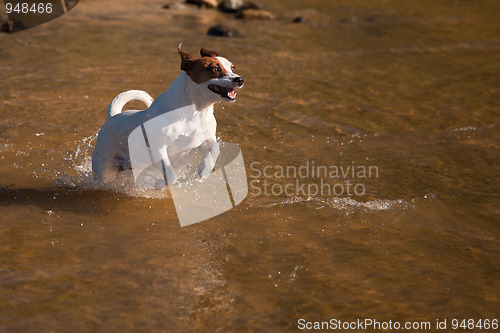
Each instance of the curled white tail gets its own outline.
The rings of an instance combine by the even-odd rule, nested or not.
[[[137,100],[141,101],[149,108],[152,103],[154,99],[150,95],[144,91],[138,90],[128,90],[130,91],[123,92],[116,96],[110,104],[109,104],[107,113],[108,115],[108,119],[120,113],[125,105],[129,102],[133,100]]]

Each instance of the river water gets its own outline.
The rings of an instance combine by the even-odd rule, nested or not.
[[[71,331],[274,332],[297,331],[299,319],[314,321],[371,319],[402,322],[448,320],[448,331],[452,320],[500,318],[500,193],[500,110],[499,106],[500,78],[500,4],[497,0],[473,1],[320,0],[266,1],[265,8],[277,16],[273,21],[243,21],[210,9],[164,10],[162,1],[87,1],[82,1],[66,15],[47,24],[20,33],[0,35],[0,325],[2,331]],[[245,163],[249,187],[248,197],[232,210],[201,223],[181,228],[171,200],[109,190],[92,180],[90,158],[98,130],[105,121],[107,104],[120,92],[131,89],[147,90],[154,97],[164,91],[180,72],[176,46],[182,40],[184,50],[196,55],[200,47],[215,50],[235,63],[237,73],[246,78],[235,103],[216,105],[219,141],[239,143]],[[243,37],[227,39],[207,36],[208,26],[222,23],[238,29]],[[297,15],[307,19],[306,23],[291,23]]]

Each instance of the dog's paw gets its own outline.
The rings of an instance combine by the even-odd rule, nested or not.
[[[202,162],[199,164],[198,169],[198,175],[199,175],[201,179],[205,179],[210,174],[213,169],[214,166],[212,162],[211,158],[204,158]]]

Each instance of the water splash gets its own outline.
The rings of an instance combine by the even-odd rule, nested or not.
[[[119,177],[110,183],[104,184],[94,179],[94,175],[92,169],[92,153],[97,137],[98,133],[85,137],[81,140],[75,142],[76,146],[69,149],[68,154],[64,159],[70,164],[54,172],[56,179],[56,186],[60,187],[79,188],[85,190],[104,190],[111,191],[135,197],[152,198],[159,199],[170,198],[170,193],[167,189],[159,190],[149,190],[138,188],[134,185],[132,170],[127,170],[121,173]],[[178,171],[178,176],[180,181],[189,182],[194,180],[190,179],[186,172],[186,169]]]
[[[64,160],[70,162],[69,173],[64,166],[57,173],[56,185],[59,187],[68,187],[72,188],[77,187],[81,187],[85,189],[101,189],[101,185],[96,182],[93,178],[91,155],[91,149],[93,148],[93,144],[97,137],[97,132],[96,134],[88,136],[79,141],[75,142],[78,144],[76,148],[71,148],[68,157],[65,157]]]
[[[390,199],[377,199],[365,202],[355,200],[348,197],[337,197],[331,198],[311,197],[307,198],[299,197],[292,197],[271,202],[264,207],[272,207],[282,205],[291,205],[304,202],[316,202],[335,209],[342,210],[348,210],[350,211],[358,209],[363,209],[369,211],[383,211],[397,208],[404,209],[412,208],[414,205],[402,199],[388,200]]]

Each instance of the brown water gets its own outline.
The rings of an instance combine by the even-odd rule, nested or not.
[[[267,1],[266,8],[277,15],[276,21],[239,21],[212,10],[167,11],[160,8],[164,1],[87,1],[83,1],[67,15],[43,26],[13,35],[0,34],[0,331],[69,331],[274,332],[297,331],[297,320],[326,321],[335,318],[344,321],[367,318],[397,321],[430,321],[451,319],[500,319],[500,194],[500,107],[500,1],[470,1],[360,1]],[[116,94],[127,89],[144,89],[154,96],[164,91],[180,72],[176,46],[181,40],[192,54],[201,47],[213,49],[233,61],[246,83],[235,103],[216,107],[220,139],[240,144],[252,187],[245,201],[227,213],[198,224],[181,228],[170,199],[151,199],[105,190],[90,179],[89,159],[98,129],[105,122],[107,105]],[[276,190],[297,181],[274,173],[266,177],[259,172],[308,164],[331,167],[376,167],[379,173],[364,178],[349,174],[347,180],[364,187],[363,195],[294,193],[290,195],[261,194],[265,180]],[[204,35],[209,26],[220,22],[237,28],[244,38],[220,39]],[[308,176],[300,184],[344,183],[346,179]],[[308,18],[307,24],[289,23],[297,14]]]

